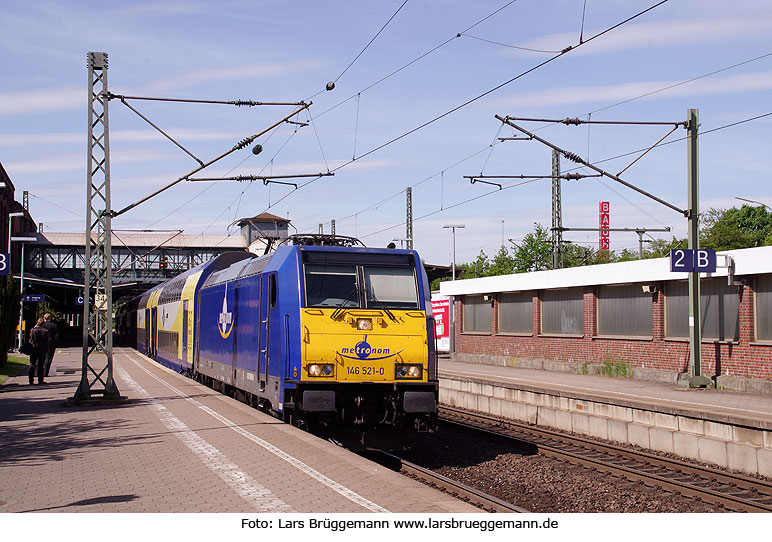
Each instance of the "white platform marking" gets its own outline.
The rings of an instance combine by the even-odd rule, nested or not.
[[[141,365],[136,359],[129,355],[129,359],[150,376],[184,399],[194,404],[199,408],[236,432],[267,450],[348,499],[373,512],[388,512],[388,510],[372,502],[353,491],[325,476],[309,466],[266,441],[252,434],[213,410],[194,399],[157,376]]]
[[[147,400],[151,409],[155,410],[162,423],[174,433],[193,453],[197,455],[206,466],[216,474],[232,489],[259,512],[277,513],[294,512],[293,508],[279,498],[230,461],[225,455],[197,434],[159,402],[151,397],[149,393],[130,377],[124,369],[120,368],[118,370],[121,379],[138,395]]]

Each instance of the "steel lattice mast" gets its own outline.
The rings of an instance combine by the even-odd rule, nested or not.
[[[552,269],[559,269],[563,268],[563,238],[562,215],[561,176],[560,175],[560,154],[555,150],[553,150],[552,157],[552,244],[553,251],[552,254]]]
[[[89,52],[88,57],[89,89],[86,223],[83,328],[82,371],[81,381],[73,398],[76,402],[98,398],[105,400],[122,399],[115,383],[113,372],[112,333],[113,327],[112,300],[111,214],[108,104],[109,100],[107,76],[108,62],[107,53]],[[93,306],[89,303],[93,297]]]

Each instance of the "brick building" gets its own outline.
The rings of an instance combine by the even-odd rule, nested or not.
[[[12,252],[11,256],[12,270],[14,274],[18,274],[20,270],[21,252],[21,244],[17,243],[12,243],[9,251],[9,227],[13,228],[11,234],[15,237],[25,236],[36,231],[36,225],[28,210],[24,208],[23,204],[15,200],[15,187],[0,162],[0,253]],[[22,216],[10,216],[21,212]]]
[[[455,357],[460,360],[582,372],[599,372],[602,367],[621,367],[639,378],[675,382],[690,369],[687,273],[670,273],[669,259],[656,259],[447,282],[441,284],[441,295],[454,296],[455,334]],[[719,386],[736,389],[772,389],[772,246],[718,253],[719,266],[725,262],[722,253],[731,256],[735,263],[735,275],[730,285],[727,268],[719,268],[716,273],[701,276],[702,347],[702,373],[714,377]]]

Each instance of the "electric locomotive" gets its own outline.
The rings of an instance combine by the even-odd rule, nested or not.
[[[378,447],[389,446],[419,432],[435,432],[438,394],[437,363],[428,279],[416,251],[357,247],[284,245],[268,255],[258,257],[247,253],[227,253],[144,294],[136,305],[137,349],[170,367],[185,372],[204,383],[272,413],[297,426],[328,430],[329,434],[346,442]]]

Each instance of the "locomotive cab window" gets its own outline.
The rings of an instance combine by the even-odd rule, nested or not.
[[[305,271],[306,307],[360,307],[356,267],[352,265],[332,265],[306,264]]]
[[[367,293],[366,297],[368,308],[376,308],[383,307],[393,309],[418,309],[418,302],[415,276],[413,268],[400,268],[364,266],[365,289]]]

